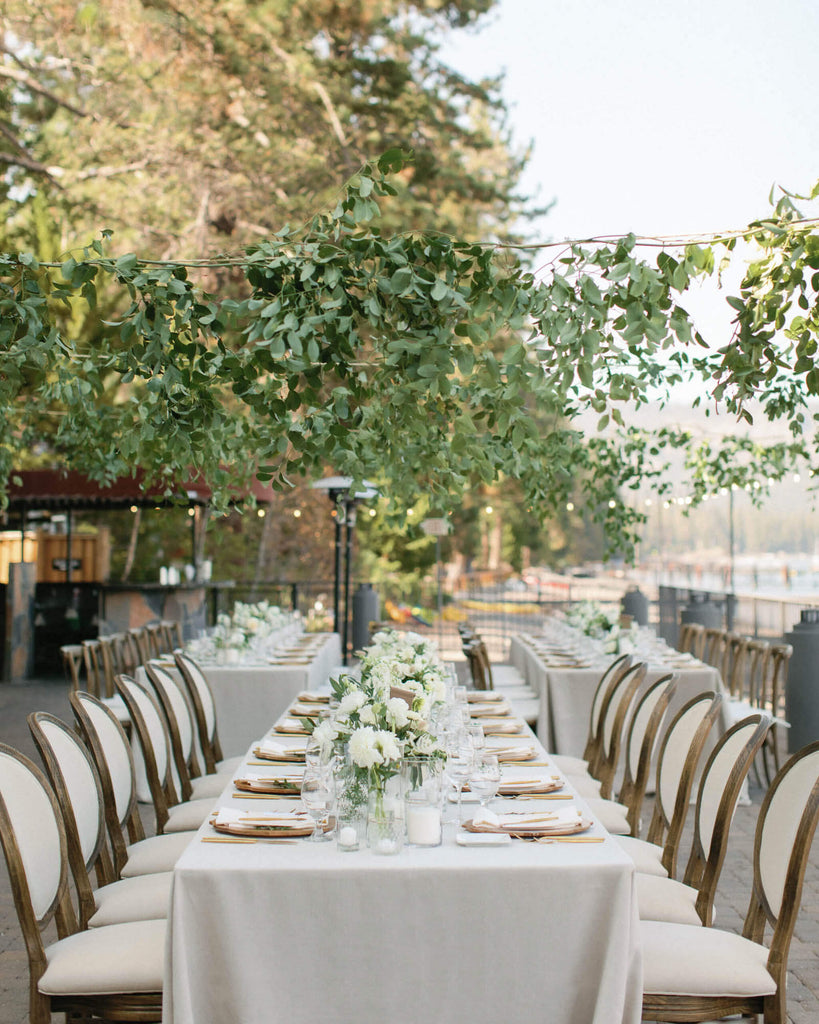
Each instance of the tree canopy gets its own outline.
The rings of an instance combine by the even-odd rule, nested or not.
[[[787,417],[795,439],[779,460],[766,461],[766,480],[795,455],[811,454],[805,420],[808,396],[817,392],[815,302],[819,252],[813,223],[801,223],[789,198],[782,199],[770,218],[746,230],[764,256],[750,267],[737,298],[737,331],[729,344],[712,350],[696,332],[680,302],[689,283],[710,272],[734,239],[660,250],[652,261],[641,258],[637,238],[568,247],[539,276],[526,269],[509,246],[459,241],[439,232],[382,232],[380,217],[398,191],[391,182],[405,167],[405,156],[395,149],[351,178],[334,211],[318,215],[303,229],[285,230],[233,257],[203,262],[160,262],[106,254],[103,239],[54,266],[23,253],[2,258],[2,404],[17,413],[4,425],[3,450],[7,470],[42,415],[62,407],[55,444],[90,474],[108,480],[138,465],[169,481],[201,470],[223,500],[253,472],[284,488],[296,474],[312,474],[328,464],[357,481],[374,477],[395,503],[411,504],[423,493],[438,510],[452,509],[472,481],[518,480],[526,505],[542,513],[562,505],[580,477],[612,542],[628,545],[640,515],[625,502],[622,491],[663,472],[663,447],[688,440],[671,430],[648,437],[626,423],[627,412],[692,373],[701,376],[714,400],[742,418],[751,395],[761,400],[768,417]],[[126,289],[130,301],[96,343],[92,357],[61,328],[61,320],[80,303],[92,308],[106,279]],[[246,282],[245,298],[217,297],[197,284],[194,274],[228,269]],[[600,414],[600,431],[614,421],[621,429],[586,437],[571,421],[589,405]],[[129,389],[105,402],[112,381]],[[489,341],[507,338],[498,356]]]

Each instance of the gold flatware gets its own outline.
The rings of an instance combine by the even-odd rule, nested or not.
[[[207,836],[202,838],[200,842],[217,843],[227,843],[254,844],[258,842],[266,842],[270,843],[291,845],[298,844],[298,840],[294,839],[281,839],[274,837],[253,837],[237,836],[213,837]]]
[[[299,795],[296,791],[291,795],[280,794],[250,793],[246,791],[236,791],[232,794],[232,798],[239,800],[250,799],[283,800],[299,800]]]
[[[527,793],[519,793],[506,798],[503,794],[498,794],[499,799],[511,799],[522,800],[529,799],[552,800],[570,800],[574,797],[570,794],[549,794]]]
[[[605,842],[605,837],[573,837],[569,836],[561,837],[560,836],[550,837],[545,836],[536,838],[535,842],[544,843],[562,842],[567,843],[600,843]]]

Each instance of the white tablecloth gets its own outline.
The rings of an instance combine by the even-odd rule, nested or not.
[[[514,1020],[554,1024],[616,1024],[640,1020],[642,986],[633,865],[615,842],[543,845],[515,841],[506,848],[460,848],[449,834],[439,849],[405,849],[395,857],[340,852],[333,843],[281,845],[261,842],[252,845],[193,842],[174,869],[163,1018],[166,1024],[505,1024]],[[219,804],[253,809],[288,806],[283,802],[236,800],[229,786]],[[606,834],[598,824],[590,834]]]
[[[225,758],[242,755],[267,725],[279,718],[300,691],[307,689],[315,689],[325,684],[329,674],[341,665],[341,653],[339,635],[334,633],[326,635],[323,645],[310,655],[310,664],[270,665],[201,665],[214,695],[219,734],[223,754]]]
[[[510,660],[519,667],[541,698],[537,727],[538,737],[547,748],[558,754],[582,756],[587,738],[592,700],[605,666],[590,668],[573,668],[550,664],[546,657],[537,653],[530,638],[525,635],[512,637]],[[670,664],[650,665],[644,682],[638,692],[638,698],[654,681],[672,672],[678,676],[677,687],[663,722],[655,749],[655,755],[665,730],[681,707],[696,695],[705,691],[726,692],[718,669],[698,661],[684,667]],[[722,732],[732,725],[726,701],[720,712],[720,733],[711,733],[701,760],[702,765]],[[653,775],[648,787],[653,792]]]

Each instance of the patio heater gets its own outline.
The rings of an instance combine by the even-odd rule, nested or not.
[[[334,519],[334,631],[341,633],[342,659],[345,666],[348,662],[349,598],[353,533],[355,527],[357,505],[378,495],[377,490],[365,480],[365,490],[350,493],[353,478],[336,476],[325,478],[312,484],[311,488],[326,492],[333,507],[331,514]],[[340,616],[342,577],[344,589],[343,620]]]

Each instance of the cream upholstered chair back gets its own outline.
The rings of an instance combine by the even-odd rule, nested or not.
[[[114,868],[117,875],[121,872],[127,860],[126,829],[129,842],[134,843],[144,838],[144,829],[137,810],[135,772],[132,752],[123,728],[112,711],[92,695],[79,692],[70,694],[70,701],[81,733],[91,753],[98,772],[103,798],[106,826],[114,858]]]
[[[97,775],[89,754],[76,733],[54,716],[39,712],[31,714],[28,718],[30,729],[62,808],[64,820],[68,809],[73,817],[83,861],[88,864],[95,860],[104,838],[104,818],[102,808],[102,796]],[[68,807],[60,800],[60,788],[67,799]]]
[[[654,682],[639,700],[629,721],[626,742],[626,770],[635,780],[639,772],[642,751],[646,738],[650,736],[650,747],[647,752],[650,761],[656,742],[659,725],[677,685],[677,675],[666,675]],[[655,721],[656,727],[650,728]]]
[[[815,743],[796,754],[783,768],[768,790],[760,812],[755,857],[756,894],[770,923],[778,924],[786,897],[798,907],[805,864],[797,865],[795,853],[801,853],[801,847],[810,845],[819,811],[819,743]]]
[[[192,789],[190,778],[200,774],[199,765],[195,745],[195,731],[192,716],[188,702],[178,682],[172,675],[153,663],[149,663],[145,666],[146,674],[161,708],[168,728],[175,768],[174,779],[183,800],[190,799]]]
[[[157,831],[162,832],[168,817],[168,807],[178,803],[178,791],[174,779],[174,769],[168,732],[154,698],[140,683],[126,675],[119,675],[116,681],[118,691],[125,702],[134,724],[143,757],[148,785],[157,818]]]
[[[654,682],[640,698],[632,714],[627,731],[624,781],[617,799],[628,808],[627,819],[631,827],[630,835],[637,838],[641,830],[641,812],[651,769],[652,759],[660,728],[677,685],[677,675],[665,675]]]
[[[111,862],[105,842],[103,799],[98,775],[90,755],[78,735],[59,719],[46,713],[39,712],[28,715],[28,723],[35,743],[41,755],[59,805],[66,834],[68,859],[78,899],[81,927],[85,928],[97,909],[90,874],[93,868],[99,883],[104,884],[114,880]]]
[[[728,817],[730,822],[742,783],[770,725],[770,717],[763,714],[754,714],[737,723],[722,736],[709,757],[701,777],[697,801],[697,812],[695,818],[695,833],[703,850],[707,852],[711,846],[717,821],[726,817],[725,805],[727,800],[732,803]]]
[[[88,723],[92,728],[96,743],[89,743],[101,775],[103,771],[99,751],[110,778],[118,819],[123,824],[131,812],[135,799],[135,781],[132,754],[123,730],[112,713],[99,700],[87,698],[94,696],[80,693],[74,706],[79,705],[85,713]],[[86,733],[86,740],[91,738]]]
[[[54,796],[40,770],[21,754],[4,744],[0,744],[0,838],[10,867],[16,860],[23,876],[13,881],[18,913],[24,933],[49,920],[56,908],[67,877],[65,841]],[[30,901],[30,913],[25,906],[25,895],[21,890],[24,881]]]
[[[598,757],[595,764],[590,764],[590,771],[601,782],[600,793],[603,798],[610,799],[619,760],[623,733],[628,715],[633,705],[635,697],[646,676],[647,664],[638,663],[631,666],[619,676],[609,689],[604,700],[599,724],[600,740]]]
[[[631,666],[631,660],[630,655],[624,654],[615,659],[605,670],[596,687],[590,711],[590,731],[597,735],[601,716],[608,694]]]
[[[187,688],[194,712],[201,751],[205,762],[205,770],[209,773],[214,772],[217,764],[223,757],[218,735],[215,705],[209,684],[199,665],[192,659],[181,651],[176,650],[174,654],[175,661]]]
[[[722,702],[722,695],[707,691],[694,697],[682,707],[670,724],[662,740],[658,757],[656,797],[654,811],[647,837],[649,842],[663,844],[662,863],[671,878],[675,877],[677,856],[687,814],[697,766],[707,738],[717,718]]]

